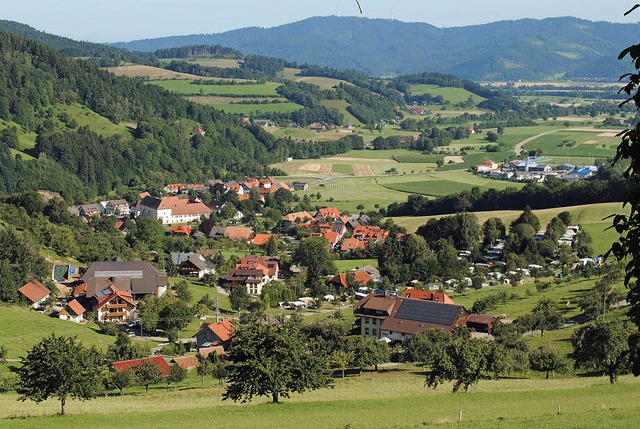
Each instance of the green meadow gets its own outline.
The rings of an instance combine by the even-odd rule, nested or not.
[[[193,101],[202,104],[207,104],[215,108],[231,114],[237,114],[245,116],[258,116],[263,113],[267,112],[286,113],[290,113],[298,110],[303,107],[292,102],[274,103],[239,104],[219,103],[206,103],[206,97],[193,96],[195,97],[188,97]]]
[[[437,85],[427,84],[413,84],[409,86],[412,95],[418,95],[429,94],[434,97],[441,96],[446,100],[450,101],[453,104],[467,101],[471,96],[476,104],[486,99],[470,92],[463,88],[445,87],[441,87]]]

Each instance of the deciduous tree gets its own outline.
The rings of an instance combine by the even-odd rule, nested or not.
[[[576,367],[595,370],[602,370],[608,376],[611,383],[615,383],[619,374],[623,374],[631,369],[631,365],[629,339],[634,331],[629,323],[617,321],[599,322],[584,326],[576,331],[572,337]]]
[[[27,355],[21,359],[22,366],[17,370],[19,377],[16,390],[23,402],[28,399],[39,403],[51,397],[57,397],[61,404],[61,414],[65,415],[67,398],[85,400],[94,399],[101,391],[103,377],[101,371],[103,358],[95,348],[86,349],[76,338],[52,335],[43,339],[30,350]]]
[[[270,396],[275,404],[279,402],[281,397],[288,397],[291,392],[302,393],[306,391],[330,386],[332,382],[325,360],[310,352],[306,339],[300,332],[298,324],[290,321],[283,321],[272,325],[257,323],[239,329],[229,352],[229,381],[222,400],[229,399],[244,402],[250,401],[254,396]]]

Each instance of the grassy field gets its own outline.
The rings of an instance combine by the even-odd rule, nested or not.
[[[197,58],[166,58],[160,59],[160,62],[163,66],[172,62],[173,61],[187,61],[187,62],[209,67],[232,68],[240,68],[240,61],[235,59],[217,58],[195,57]]]
[[[22,307],[6,306],[0,306],[0,344],[8,349],[8,358],[17,358],[24,355],[32,346],[39,342],[41,338],[53,332],[58,335],[77,336],[85,345],[94,346],[105,351],[107,346],[113,343],[115,338],[107,335],[101,334],[96,324],[82,325],[67,321],[63,321]]]
[[[463,88],[443,87],[439,87],[438,85],[424,84],[413,84],[409,86],[412,95],[418,95],[429,94],[435,97],[440,96],[454,104],[461,102],[467,101],[471,96],[476,104],[486,99],[468,91]]]
[[[49,400],[37,405],[31,402],[19,403],[14,394],[0,396],[0,419],[3,428],[80,427],[110,428],[123,425],[144,428],[191,426],[215,419],[217,426],[233,429],[277,427],[282,428],[397,428],[439,427],[546,428],[627,428],[637,422],[639,386],[630,376],[622,377],[617,385],[610,386],[604,377],[564,378],[553,380],[535,379],[531,380],[509,379],[494,381],[482,381],[467,394],[452,394],[448,383],[434,390],[424,387],[424,375],[414,366],[408,365],[379,372],[365,372],[361,377],[351,376],[336,381],[334,388],[293,395],[281,404],[268,404],[266,399],[258,399],[250,404],[240,405],[220,401],[224,387],[212,386],[212,380],[207,380],[204,388],[199,387],[197,376],[191,373],[181,388],[173,389],[156,386],[146,396],[137,389],[123,398],[117,395],[86,402],[69,401],[67,417],[54,416],[60,409],[57,401]],[[457,423],[462,409],[462,423]]]
[[[231,95],[246,96],[251,95],[267,97],[277,97],[278,95],[275,90],[281,84],[270,82],[259,84],[254,84],[234,85],[230,84],[214,85],[199,85],[192,83],[191,80],[159,80],[149,81],[150,84],[154,84],[176,93],[188,95],[198,94],[205,95]]]
[[[362,268],[367,265],[371,265],[377,268],[378,264],[377,259],[365,259],[359,260],[338,260],[334,261],[340,273],[348,271],[353,269],[357,269]]]
[[[350,105],[344,100],[322,100],[321,103],[324,106],[330,108],[334,108],[341,112],[344,116],[345,122],[355,125],[363,125],[360,121],[349,112],[345,109]]]

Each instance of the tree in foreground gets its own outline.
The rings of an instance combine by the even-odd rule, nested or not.
[[[361,375],[364,367],[374,366],[376,371],[378,370],[378,365],[390,361],[390,349],[386,343],[374,337],[357,336],[348,337],[346,344],[348,352],[352,353],[353,359],[351,365],[359,369],[359,375]]]
[[[575,366],[589,370],[600,370],[609,376],[610,384],[615,384],[618,375],[626,373],[631,369],[629,339],[634,330],[629,323],[618,321],[599,322],[581,327],[573,334],[572,341],[574,350]]]
[[[135,381],[134,375],[134,371],[131,369],[124,369],[110,372],[107,380],[107,384],[111,389],[111,387],[116,388],[120,391],[120,395],[124,397],[125,389],[133,385]]]
[[[177,387],[177,384],[183,381],[187,376],[187,370],[182,367],[176,363],[175,363],[170,367],[170,371],[166,378],[167,383],[170,385],[173,383],[173,388]]]
[[[65,415],[67,398],[86,400],[95,398],[101,391],[103,376],[101,372],[102,356],[95,348],[86,348],[76,338],[59,336],[51,334],[33,347],[26,356],[21,359],[22,366],[18,369],[18,383],[16,387],[16,392],[21,395],[19,399],[23,401],[28,399],[39,403],[51,397],[57,397],[61,404],[61,414]]]
[[[438,350],[438,356],[433,359],[431,371],[427,376],[425,385],[434,388],[446,381],[453,381],[453,393],[458,392],[462,386],[465,392],[469,392],[471,385],[482,379],[496,377],[510,370],[509,358],[505,348],[498,344],[490,343],[480,339],[471,338],[468,332],[462,330],[452,334],[446,345]]]
[[[618,214],[613,217],[613,225],[620,237],[612,246],[610,252],[620,261],[626,261],[625,272],[626,270],[625,284],[629,291],[626,299],[632,305],[629,314],[631,319],[636,326],[640,328],[640,153],[638,149],[640,145],[640,122],[636,121],[635,126],[620,133],[621,141],[618,146],[614,162],[625,166],[627,159],[629,163],[624,173],[624,177],[629,179],[624,204],[630,207],[629,215]],[[625,48],[619,55],[618,59],[621,60],[628,56],[635,68],[634,72],[623,75],[620,79],[628,79],[628,83],[621,89],[630,97],[621,104],[621,106],[632,101],[637,109],[640,104],[640,46],[636,44]],[[640,336],[637,329],[630,341],[633,345],[630,350],[633,354],[633,375],[640,376],[640,355],[637,348]],[[640,6],[636,3],[625,15],[629,14]]]
[[[155,384],[160,383],[163,379],[163,372],[161,368],[155,364],[153,360],[142,360],[135,368],[134,373],[135,379],[138,385],[145,387],[145,393],[148,393],[149,387],[151,384]]]
[[[556,372],[563,372],[568,366],[567,360],[553,350],[543,347],[539,347],[531,352],[529,355],[529,360],[530,368],[537,371],[546,373],[546,380],[551,375],[554,380]]]
[[[278,403],[281,397],[288,397],[291,392],[302,393],[306,391],[330,386],[332,382],[325,360],[311,352],[305,338],[301,333],[297,323],[289,321],[282,321],[274,325],[255,323],[239,329],[232,344],[229,355],[229,373],[227,389],[223,396],[223,400],[229,399],[244,402],[250,401],[254,396],[270,396],[273,403]]]

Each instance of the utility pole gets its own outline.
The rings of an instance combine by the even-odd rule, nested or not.
[[[220,297],[216,296],[216,302],[215,315],[216,323],[218,323],[219,319],[220,312],[219,307],[219,298]]]

